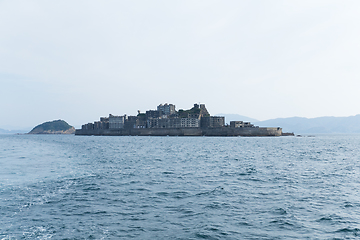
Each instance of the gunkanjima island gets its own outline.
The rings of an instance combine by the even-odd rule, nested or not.
[[[94,135],[117,136],[277,136],[288,135],[282,133],[282,128],[278,127],[261,127],[255,126],[249,122],[239,121],[231,121],[229,125],[225,124],[225,116],[211,116],[207,110],[204,104],[195,104],[191,109],[187,110],[180,109],[177,111],[174,104],[160,104],[156,110],[149,110],[144,113],[138,112],[138,116],[116,116],[111,114],[107,117],[101,117],[99,121],[82,125],[81,129],[76,129],[75,135]]]

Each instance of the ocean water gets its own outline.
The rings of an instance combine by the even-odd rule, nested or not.
[[[59,135],[0,135],[0,239],[360,239],[360,135],[323,135],[310,137],[120,137],[69,136]]]

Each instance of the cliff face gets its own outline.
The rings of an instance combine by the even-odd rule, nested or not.
[[[46,122],[41,124],[33,128],[29,133],[30,134],[73,134],[75,133],[75,129],[74,127],[69,125],[68,123],[63,120],[54,120],[56,121]]]

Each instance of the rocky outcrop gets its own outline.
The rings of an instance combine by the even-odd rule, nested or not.
[[[75,129],[74,127],[69,125],[68,123],[63,120],[54,120],[56,121],[46,122],[41,124],[33,128],[29,133],[30,134],[73,134],[75,133]]]

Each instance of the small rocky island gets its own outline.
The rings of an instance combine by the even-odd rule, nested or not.
[[[199,104],[195,103],[191,109],[186,110],[182,109],[176,110],[175,105],[166,103],[158,105],[156,110],[148,110],[142,113],[139,110],[137,116],[132,116],[124,115],[116,116],[109,113],[109,117],[100,117],[100,121],[89,123],[82,125],[81,129],[76,129],[75,135],[81,135],[126,136],[282,136],[282,128],[278,127],[261,127],[253,125],[249,122],[239,121],[230,121],[230,125],[225,124],[225,116],[211,116],[204,104]]]
[[[54,120],[56,121],[51,121],[43,123],[33,128],[28,134],[74,134],[75,132],[75,128],[67,123],[66,121],[62,120]]]

